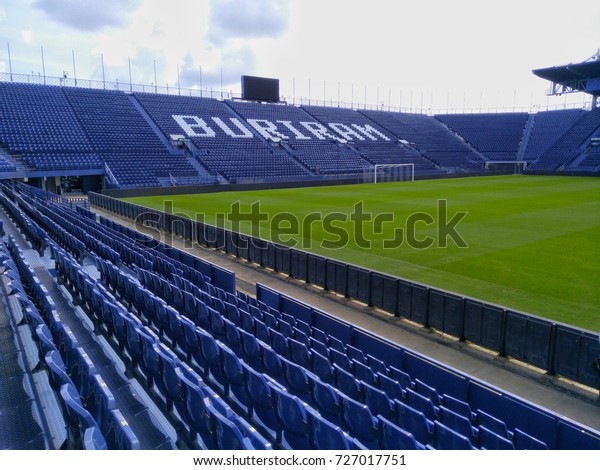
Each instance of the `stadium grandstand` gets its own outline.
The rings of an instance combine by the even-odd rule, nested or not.
[[[592,109],[551,110],[526,113],[425,114],[260,101],[90,87],[21,83],[12,79],[0,82],[0,325],[1,343],[0,378],[0,447],[6,449],[337,449],[341,450],[510,449],[600,450],[600,426],[597,396],[600,380],[592,360],[600,355],[597,333],[494,307],[481,300],[460,298],[442,291],[256,239],[242,249],[242,235],[219,228],[149,210],[122,200],[120,196],[216,191],[238,187],[283,187],[372,182],[375,165],[412,165],[415,180],[517,173],[600,176],[600,113],[597,90],[589,87],[600,80],[599,62],[570,71],[589,74],[589,86],[572,84],[572,75],[549,69],[533,73],[594,96]],[[394,327],[378,318],[377,311],[408,319],[417,326]],[[430,340],[421,326],[442,332],[451,339]],[[170,245],[155,235],[172,231]],[[185,249],[186,239],[199,242],[195,250]],[[301,278],[322,292],[299,286]]]

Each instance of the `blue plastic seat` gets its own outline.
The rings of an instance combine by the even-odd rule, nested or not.
[[[330,384],[323,381],[318,378],[312,378],[312,400],[317,410],[322,416],[333,424],[341,426],[342,424],[342,410],[341,393]]]
[[[272,438],[277,438],[281,429],[276,415],[275,404],[272,390],[271,383],[265,375],[257,372],[246,366],[247,375],[247,392],[252,404],[252,413],[251,418],[254,423],[269,433]]]
[[[304,401],[308,403],[312,403],[312,386],[313,382],[310,376],[314,376],[313,374],[299,365],[284,358],[282,360],[284,371],[285,386],[291,393],[297,396]]]
[[[180,361],[174,353],[162,344],[157,344],[155,347],[159,362],[160,374],[156,381],[157,386],[161,391],[166,401],[166,407],[168,411],[172,410],[174,406],[181,410],[184,399],[180,379],[177,370],[180,366]]]
[[[352,360],[353,364],[352,367],[353,373],[356,379],[373,386],[378,387],[378,382],[377,377],[371,368],[367,365],[362,362]]]
[[[337,366],[351,374],[354,374],[353,365],[352,361],[348,357],[345,352],[341,352],[335,349],[330,348],[330,357],[334,365],[338,365]]]
[[[300,400],[298,397],[290,394],[284,390],[277,387],[272,387],[273,394],[275,399],[277,418],[281,428],[280,436],[278,436],[278,443],[287,449],[310,449],[310,430],[311,422],[307,409],[308,405]]]
[[[379,387],[382,391],[384,391],[391,400],[395,399],[401,401],[405,401],[405,394],[402,387],[398,381],[380,373],[377,373],[377,379]]]
[[[316,351],[311,351],[312,358],[312,362],[311,371],[322,381],[327,383],[334,384],[335,382],[335,376],[334,369],[329,359]]]
[[[178,344],[180,349],[186,354],[186,361],[190,362],[195,354],[197,354],[200,350],[200,346],[198,338],[196,334],[196,326],[189,318],[181,316],[180,319],[180,323],[182,331],[181,339]]]
[[[514,450],[515,448],[513,442],[505,437],[498,434],[482,425],[480,425],[478,432],[478,443],[480,448],[490,450]]]
[[[355,379],[353,375],[341,368],[335,363],[333,367],[335,375],[335,385],[338,390],[349,397],[355,400],[362,400],[363,392],[363,387],[361,383]]]
[[[210,327],[210,317],[208,307],[204,301],[198,299],[196,303],[196,314],[192,319],[196,325],[204,329],[208,330]]]
[[[377,449],[379,444],[378,433],[377,431],[378,425],[377,419],[371,413],[367,405],[361,403],[349,397],[342,396],[343,422],[349,434],[369,449]]]
[[[315,339],[316,338],[310,338],[310,346],[313,351],[317,352],[325,357],[330,358],[330,351],[327,345],[324,343]]]
[[[293,338],[289,338],[290,354],[290,359],[297,364],[307,369],[311,369],[312,357],[310,350],[305,344],[300,342]]]
[[[422,412],[415,409],[408,405],[397,400],[394,400],[396,407],[396,424],[413,435],[417,441],[425,445],[429,444],[432,440],[433,434],[433,422],[428,420]]]
[[[166,309],[168,321],[165,331],[167,335],[171,342],[172,348],[174,349],[182,342],[184,333],[182,323],[182,316],[173,308],[167,305]]]
[[[224,319],[225,329],[225,334],[223,340],[227,346],[233,350],[240,358],[243,354],[243,350],[241,340],[241,333],[237,325],[228,319]]]
[[[193,372],[184,373],[180,368],[178,372],[182,386],[185,403],[185,420],[189,427],[192,441],[197,441],[199,436],[203,447],[210,450],[217,449],[217,445],[215,437],[214,425],[212,417],[212,405],[201,378]]]
[[[50,331],[46,324],[41,324],[36,327],[35,332],[36,343],[37,343],[40,356],[40,359],[43,360],[43,357],[49,352],[54,350],[58,352],[58,350],[55,344]]]
[[[424,413],[427,418],[431,421],[437,420],[439,413],[439,409],[432,403],[430,399],[421,395],[412,389],[408,389],[406,392],[406,400],[409,405],[414,408]]]
[[[242,363],[234,351],[224,345],[221,345],[222,373],[225,383],[225,388],[224,392],[226,396],[232,396],[243,409],[247,411],[252,407],[246,389],[246,373]]]
[[[263,371],[264,367],[262,361],[262,349],[258,341],[254,335],[241,329],[240,331],[240,337],[242,348],[244,361],[249,364],[249,366],[258,371]]]
[[[390,377],[398,381],[404,390],[406,390],[414,388],[414,384],[410,376],[407,372],[403,371],[392,366],[388,368],[389,370],[389,377]]]
[[[245,435],[242,431],[244,428],[239,425],[233,417],[228,418],[218,413],[214,413],[213,418],[215,425],[215,432],[217,444],[217,448],[220,450],[254,450],[255,448],[251,438]]]
[[[438,407],[441,401],[441,397],[438,394],[436,389],[426,384],[418,378],[414,378],[414,387],[415,391],[421,395],[426,397],[430,399],[434,406]]]
[[[390,373],[385,363],[381,360],[371,355],[367,354],[366,357],[366,363],[376,374],[380,373],[387,376]]]
[[[378,426],[379,448],[381,450],[424,450],[425,446],[416,439],[413,434],[382,416],[378,416]]]
[[[107,385],[99,374],[95,374],[88,377],[88,381],[85,392],[79,392],[82,398],[86,408],[92,415],[98,424],[101,430],[105,430],[110,411],[116,408],[116,402],[114,397]]]
[[[56,351],[49,351],[45,357],[45,362],[48,369],[50,382],[51,386],[58,392],[63,384],[70,384],[74,386],[72,380],[68,375],[66,367],[59,353]]]
[[[155,379],[161,374],[160,365],[160,361],[156,350],[156,346],[159,342],[158,338],[150,331],[146,328],[140,329],[140,337],[142,341],[142,359],[140,364],[142,372],[145,376],[147,381],[146,385],[151,388],[155,382]]]
[[[99,428],[95,426],[96,427],[90,427],[84,430],[82,449],[85,450],[108,450],[107,442],[104,437]]]
[[[289,357],[289,345],[288,340],[283,334],[278,331],[269,328],[269,334],[271,342],[270,343],[272,348],[281,356],[285,358]]]
[[[129,425],[122,412],[117,408],[111,410],[103,427],[103,432],[106,438],[108,449],[113,450],[140,450],[140,445],[139,440]]]
[[[60,394],[63,406],[65,421],[67,425],[67,448],[74,449],[83,449],[83,440],[85,431],[89,428],[98,427],[98,425],[90,413],[83,407],[79,396],[75,388],[72,384],[66,383],[60,387]]]
[[[346,353],[350,359],[357,362],[362,364],[367,365],[367,359],[362,350],[359,349],[351,345],[347,344],[346,347]]]
[[[210,331],[215,338],[215,339],[219,339],[225,337],[225,327],[224,318],[222,314],[216,310],[211,308],[208,308],[210,327]]]
[[[313,450],[350,450],[353,448],[349,437],[341,428],[321,417],[318,417],[313,420],[311,428],[311,445]]]
[[[443,405],[439,407],[439,421],[451,429],[469,438],[476,437],[476,429],[472,425],[468,418],[447,408]]]
[[[476,448],[472,444],[470,437],[462,434],[446,426],[438,421],[434,421],[434,437],[433,439],[435,448],[438,450],[471,450]]]
[[[389,399],[385,392],[380,389],[368,384],[361,382],[364,392],[364,402],[369,408],[369,409],[374,416],[381,415],[390,420],[395,420],[396,408],[393,401]]]
[[[517,428],[515,428],[513,438],[513,442],[515,449],[520,450],[546,450],[549,448],[546,443],[524,432]]]
[[[456,398],[450,395],[443,394],[441,403],[447,408],[465,417],[471,421],[471,422],[475,422],[476,418],[476,414],[472,411],[470,405],[466,402]]]
[[[503,421],[480,409],[477,409],[476,414],[476,425],[479,427],[483,426],[506,439],[512,439],[512,435],[509,431],[506,425]]]
[[[266,374],[267,374],[273,379],[281,383],[284,381],[284,371],[282,359],[273,348],[265,344],[261,344],[263,365]]]

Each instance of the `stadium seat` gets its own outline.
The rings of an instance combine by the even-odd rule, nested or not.
[[[412,389],[408,389],[406,392],[406,402],[412,407],[424,413],[424,415],[431,421],[437,420],[439,413],[439,409],[436,407],[434,405],[430,399],[421,395]]]
[[[325,419],[338,426],[342,426],[342,410],[341,393],[330,384],[322,381],[317,375],[316,377],[311,379],[312,383],[312,403],[314,403],[317,410]]]
[[[108,449],[113,450],[140,450],[140,444],[139,440],[133,432],[129,424],[120,410],[117,408],[111,410],[106,421],[103,429],[103,433],[106,437]]]
[[[477,436],[476,428],[474,428],[468,418],[449,409],[442,405],[439,408],[439,421],[452,430],[469,438],[470,439]]]
[[[293,395],[277,387],[272,388],[275,401],[277,418],[281,428],[281,434],[278,438],[278,443],[287,449],[310,449],[311,422],[307,404],[301,401],[298,397]]]
[[[520,450],[548,450],[548,445],[544,442],[524,432],[517,428],[515,428],[513,438],[513,442],[515,449]]]
[[[311,371],[323,381],[327,383],[334,384],[336,375],[335,374],[334,369],[329,359],[318,352],[313,350],[311,353],[312,359],[312,364]]]
[[[386,394],[391,400],[395,400],[404,401],[406,395],[398,381],[391,378],[378,372],[377,376],[379,388],[386,393]]]
[[[391,421],[382,416],[377,416],[378,422],[378,434],[379,450],[424,450],[425,446],[416,440],[413,434],[400,427]]]
[[[280,428],[276,413],[272,388],[273,384],[265,375],[257,372],[247,366],[247,392],[252,404],[252,411],[251,420],[261,428],[265,429],[270,435],[274,439],[279,436]]]
[[[357,381],[353,375],[334,364],[333,366],[335,375],[335,385],[338,390],[349,397],[355,400],[362,400],[363,394],[363,387],[361,382]]]
[[[477,418],[476,425],[479,427],[484,427],[498,435],[509,440],[512,439],[512,434],[508,430],[507,426],[503,421],[480,409],[477,409],[476,414]]]
[[[67,449],[82,449],[85,431],[89,428],[99,427],[91,415],[82,405],[78,394],[75,388],[72,384],[66,383],[60,387],[60,394],[64,408],[68,439]]]
[[[482,425],[480,425],[478,433],[478,439],[479,447],[483,449],[492,450],[514,450],[515,447],[512,441],[498,434]]]
[[[311,448],[315,450],[351,450],[353,447],[348,435],[338,426],[335,425],[321,417],[318,417],[313,420],[311,428]]]
[[[380,415],[392,421],[395,420],[396,408],[392,400],[391,401],[385,392],[371,385],[361,382],[364,393],[364,402],[374,416]]]
[[[433,435],[433,422],[429,421],[422,412],[415,409],[408,405],[397,400],[395,400],[396,410],[397,408],[396,419],[396,424],[413,435],[417,441],[425,445],[431,443]]]
[[[281,359],[283,364],[285,384],[286,388],[293,394],[302,400],[308,403],[312,403],[312,388],[313,380],[315,377],[312,373],[299,365],[284,358]]]
[[[475,449],[472,444],[468,436],[463,435],[446,426],[438,421],[434,421],[434,445],[437,450],[471,450]]]
[[[367,405],[361,403],[349,397],[342,397],[343,422],[350,435],[355,438],[366,447],[369,449],[377,449],[379,442],[377,431],[378,424],[376,419],[372,414]]]
[[[310,369],[312,361],[312,356],[310,351],[306,344],[298,341],[295,339],[291,338],[289,339],[290,351],[290,359],[297,364],[307,369]]]
[[[251,408],[251,404],[246,389],[246,373],[242,363],[234,351],[225,345],[221,345],[222,371],[222,376],[225,382],[225,386],[224,395],[232,397],[237,403],[240,406],[248,413]]]
[[[218,449],[215,437],[215,431],[212,416],[212,405],[209,396],[206,392],[200,376],[192,372],[185,374],[183,369],[177,369],[183,389],[183,395],[185,402],[185,411],[184,418],[189,427],[192,441],[197,441],[199,437],[202,447],[208,449]]]
[[[82,450],[108,450],[107,442],[98,427],[95,426],[85,429],[83,437],[83,441]]]

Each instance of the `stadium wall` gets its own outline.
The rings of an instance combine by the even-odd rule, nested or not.
[[[445,333],[460,342],[468,342],[492,351],[503,357],[510,357],[541,369],[551,376],[557,375],[593,388],[600,388],[600,377],[593,366],[594,359],[600,355],[600,346],[596,333],[528,314],[428,286],[268,241],[130,203],[104,194],[89,193],[90,205],[160,230],[224,252],[343,296],[418,324]]]
[[[101,191],[101,194],[115,198],[141,197],[144,196],[161,196],[209,193],[231,191],[243,191],[296,188],[357,184],[364,184],[368,182],[362,177],[353,177],[355,178],[310,180],[294,181],[287,181],[238,184],[212,185],[177,186],[146,188],[116,189],[106,189]],[[513,171],[486,171],[484,172],[478,172],[447,174],[423,175],[415,175],[415,180],[461,178],[487,176],[496,176],[513,174]]]

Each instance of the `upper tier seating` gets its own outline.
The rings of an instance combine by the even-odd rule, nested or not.
[[[65,88],[65,93],[96,151],[108,165],[120,186],[159,186],[159,178],[183,176],[194,176],[201,179],[197,171],[181,153],[170,152],[166,146],[135,106],[131,96],[118,91],[90,90],[71,88]]]
[[[280,139],[293,157],[312,173],[319,175],[344,174],[361,173],[372,166],[369,162],[348,146],[340,142],[340,136],[300,108],[292,106],[239,102],[234,101],[229,104],[234,110],[242,116],[266,139],[273,137]]]
[[[561,137],[528,168],[532,170],[552,171],[557,170],[573,161],[580,155],[582,148],[586,143],[590,137],[600,126],[600,108],[588,112],[584,112],[574,125],[569,128]]]
[[[490,160],[504,161],[515,160],[517,155],[529,115],[525,113],[496,113],[494,114],[459,114],[435,115],[436,119],[443,123]]]
[[[533,122],[524,154],[524,161],[533,162],[552,146],[556,141],[584,115],[585,111],[578,109],[569,109],[567,110],[540,112],[533,116]]]
[[[399,113],[394,113],[379,111],[363,111],[364,114],[400,139],[407,142],[422,154],[426,158],[440,167],[455,171],[482,171],[484,159],[462,141],[446,127],[433,117],[419,114]]]
[[[215,99],[143,94],[137,94],[136,97],[164,134],[169,138],[179,135],[189,139],[195,147],[194,155],[207,171],[218,174],[232,182],[247,180],[276,179],[286,179],[304,176],[309,174],[283,151],[277,152],[263,140],[238,116],[224,103]]]
[[[66,169],[80,169],[101,168],[102,164],[96,155],[63,92],[63,88],[50,86],[4,83],[0,83],[0,144],[4,145],[10,153],[23,155],[23,162],[34,169],[45,170],[57,168]]]
[[[415,172],[423,174],[438,173],[439,171],[431,162],[425,159],[415,150],[399,142],[398,138],[382,128],[369,118],[357,111],[351,109],[304,106],[303,109],[323,123],[336,131],[347,140],[352,142],[351,146],[372,164],[396,164],[411,163],[415,164]]]

